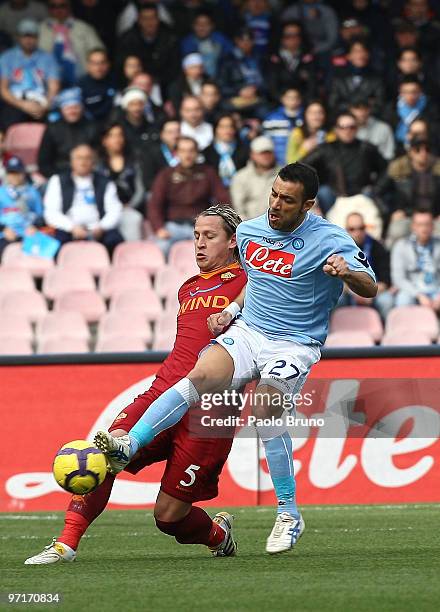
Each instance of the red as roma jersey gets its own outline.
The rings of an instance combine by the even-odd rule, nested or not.
[[[201,350],[209,344],[212,338],[207,326],[207,319],[211,314],[221,311],[233,301],[238,296],[246,282],[246,273],[235,263],[210,273],[196,275],[187,280],[181,287],[178,293],[180,307],[177,317],[177,334],[174,346],[172,351],[157,373],[156,378],[150,390],[160,394],[188,374],[195,364]]]

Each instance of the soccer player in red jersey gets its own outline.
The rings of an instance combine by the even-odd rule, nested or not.
[[[246,275],[239,265],[235,237],[235,230],[241,219],[230,207],[212,206],[197,217],[194,232],[195,255],[200,274],[187,280],[180,289],[177,335],[173,350],[160,368],[150,389],[139,396],[117,416],[109,429],[114,436],[125,435],[153,401],[190,371],[194,366],[200,352],[212,339],[206,322],[209,315],[223,310],[240,292],[246,281]],[[212,519],[204,510],[192,503],[217,497],[218,479],[232,444],[232,436],[212,438],[190,436],[188,414],[182,421],[158,435],[153,443],[136,455],[126,468],[129,473],[136,474],[145,467],[158,461],[167,460],[154,510],[156,525],[163,532],[173,536],[180,544],[203,544],[209,547],[215,556],[230,556],[235,554],[236,546],[232,536],[232,516],[227,513],[219,513]],[[73,561],[81,538],[89,526],[105,508],[110,497],[115,475],[108,473],[103,484],[94,491],[84,496],[73,495],[66,513],[62,534],[40,553],[26,560],[24,564],[47,564],[63,561]]]

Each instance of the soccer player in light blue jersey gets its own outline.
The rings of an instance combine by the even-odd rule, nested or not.
[[[377,290],[375,277],[366,257],[345,230],[309,212],[315,201],[319,185],[316,171],[308,165],[299,162],[283,167],[274,182],[269,200],[269,210],[259,217],[241,223],[237,230],[237,240],[242,264],[248,276],[247,284],[237,298],[222,311],[209,317],[208,326],[216,338],[214,344],[200,356],[193,370],[155,401],[125,437],[113,438],[108,432],[98,432],[94,441],[107,454],[114,471],[121,470],[138,449],[150,443],[157,434],[175,424],[202,395],[240,387],[249,381],[259,379],[252,412],[259,420],[277,418],[284,413],[279,394],[289,394],[291,398],[300,391],[311,368],[320,359],[320,349],[327,336],[330,313],[338,300],[345,282],[353,292],[364,297],[375,297]],[[295,545],[304,530],[304,522],[297,506],[292,453],[292,441],[286,427],[273,419],[273,426],[265,424],[257,428],[264,445],[269,469],[278,501],[277,516],[265,550],[271,554],[289,550]]]

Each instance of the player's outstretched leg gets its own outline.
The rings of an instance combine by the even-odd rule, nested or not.
[[[73,495],[65,515],[64,526],[63,530],[59,538],[54,538],[51,544],[45,547],[40,553],[25,560],[25,564],[29,565],[46,564],[51,564],[59,562],[73,562],[76,558],[76,553],[81,539],[91,523],[100,515],[105,508],[110,497],[115,478],[114,473],[108,473],[103,483],[95,490],[85,496]],[[116,437],[127,433],[122,429],[113,432]]]
[[[143,415],[131,429],[128,435],[116,439],[109,433],[105,431],[98,431],[93,442],[107,455],[115,473],[122,471],[137,451],[141,448],[148,445],[158,434],[178,423],[191,406],[198,402],[202,394],[222,391],[230,386],[234,370],[233,360],[224,348],[214,344],[200,358],[194,368],[189,374],[163,393],[151,404]]]
[[[201,508],[178,500],[160,490],[155,509],[155,519],[158,529],[167,534],[175,537],[176,541],[181,544],[202,544],[208,547],[214,557],[236,556],[237,546],[232,530],[234,517],[226,512],[218,512],[213,519]]]
[[[25,560],[25,564],[29,565],[44,564],[52,564],[58,562],[70,562],[75,560],[76,556],[76,552],[82,537],[90,525],[101,513],[105,508],[109,499],[115,478],[114,474],[107,474],[106,479],[95,491],[83,496],[76,495],[72,496],[70,503],[65,516],[64,529],[58,538],[54,538],[51,544],[45,547],[42,552]]]

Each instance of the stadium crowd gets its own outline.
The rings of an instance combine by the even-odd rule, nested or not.
[[[23,241],[29,252],[51,257],[66,242],[90,240],[101,242],[111,256],[122,242],[153,241],[166,260],[176,242],[191,239],[194,216],[214,202],[231,203],[244,220],[265,211],[271,186],[281,166],[301,160],[317,168],[321,183],[315,212],[346,228],[371,262],[379,283],[379,294],[374,300],[356,297],[346,290],[339,305],[374,306],[384,321],[395,306],[418,304],[440,312],[440,147],[438,139],[440,91],[440,0],[348,0],[342,1],[225,0],[137,1],[111,0],[5,0],[0,5],[0,258],[13,243]],[[20,157],[20,148],[32,147],[30,164]]]

